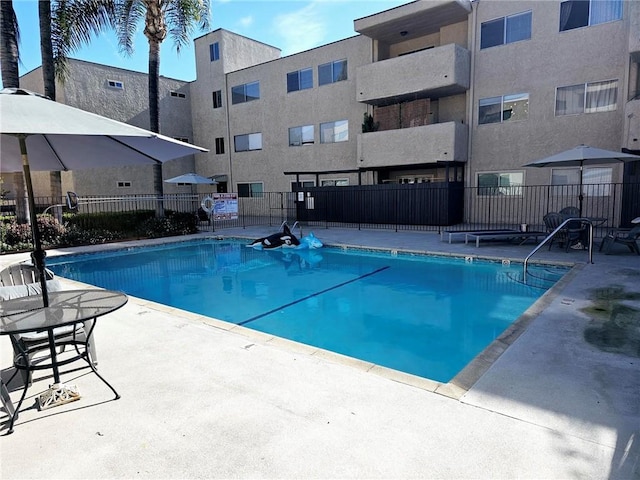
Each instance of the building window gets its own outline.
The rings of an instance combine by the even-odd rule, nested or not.
[[[315,181],[313,180],[303,180],[305,181],[297,182],[291,182],[291,192],[296,191],[305,188],[315,187]]]
[[[556,107],[555,112],[557,116],[566,115],[612,111],[616,110],[617,104],[618,80],[610,80],[608,81],[596,82],[560,87],[556,88]]]
[[[479,101],[478,124],[498,123],[517,120],[524,120],[528,118],[529,98],[528,93],[521,93],[495,97],[484,98]]]
[[[118,181],[117,183],[117,187],[120,188],[126,188],[131,187],[131,182],[129,181]]]
[[[308,125],[306,126],[302,126],[289,128],[289,146],[294,146],[309,145],[314,144],[314,125]]]
[[[215,153],[218,154],[223,154],[225,153],[224,142],[224,138],[222,137],[218,137],[216,138],[215,139]]]
[[[321,180],[321,185],[322,187],[333,186],[348,186],[349,184],[349,180],[347,179],[332,179],[330,180]]]
[[[560,3],[560,11],[559,30],[560,32],[588,26],[590,26],[622,19],[623,5],[623,0],[569,0]]]
[[[580,168],[556,168],[552,169],[551,185],[555,186],[554,190],[554,194],[558,196],[579,196],[580,194],[595,197],[600,197],[609,196],[611,187],[612,177],[612,167],[584,167],[582,174],[582,192],[580,192]]]
[[[332,62],[318,66],[318,84],[323,85],[337,82],[347,80],[347,59]]]
[[[173,97],[182,98],[186,98],[186,95],[183,93],[178,92],[174,91],[170,91],[170,96]]]
[[[223,107],[222,106],[222,98],[221,93],[222,93],[219,89],[218,91],[214,91],[212,95],[213,97],[213,107],[214,109]]]
[[[220,43],[216,42],[209,45],[210,49],[210,61],[215,61],[219,60],[220,56],[219,48],[219,44]]]
[[[527,40],[531,38],[531,31],[532,13],[529,11],[485,22],[481,24],[481,49],[515,42],[523,40]]]
[[[107,80],[107,83],[109,87],[115,89],[122,90],[124,89],[124,85],[122,81],[111,80]]]
[[[234,137],[235,152],[240,152],[254,150],[262,150],[262,133],[251,133],[253,134],[238,135]]]
[[[256,182],[252,183],[237,183],[238,197],[246,197],[261,198],[263,197],[264,187],[262,182]]]
[[[232,104],[236,104],[243,103],[259,99],[260,97],[260,87],[259,82],[254,82],[245,84],[232,87]]]
[[[307,68],[295,72],[291,72],[287,74],[287,92],[299,91],[300,90],[313,88],[313,74],[311,68]]]
[[[342,121],[329,122],[320,124],[320,143],[335,143],[348,141],[348,120],[340,120]]]
[[[479,173],[477,179],[478,183],[478,196],[522,196],[523,172],[490,172],[488,173]]]

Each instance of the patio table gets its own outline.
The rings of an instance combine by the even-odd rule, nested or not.
[[[73,342],[77,355],[59,361],[58,356],[54,329],[61,327],[80,324],[88,320],[93,320],[119,309],[127,303],[128,298],[124,293],[100,289],[68,290],[49,292],[49,306],[44,308],[42,297],[37,295],[21,297],[0,302],[0,335],[12,335],[33,332],[47,332],[47,340],[50,357],[47,363],[34,363],[28,356],[36,351],[42,350],[42,346],[24,349],[19,348],[20,352],[14,359],[15,372],[9,381],[21,370],[33,371],[50,368],[53,372],[54,385],[40,396],[41,407],[44,398],[53,404],[47,406],[55,406],[57,396],[61,398],[69,395],[68,387],[60,383],[60,374],[59,367],[81,359],[87,362],[92,371],[112,390],[116,399],[121,398],[117,392],[97,371],[91,359],[90,339],[95,327],[95,320],[91,325],[84,341]],[[2,401],[11,418],[8,433],[12,433],[14,424],[31,382],[25,381],[23,392],[18,405],[14,408],[2,385]],[[72,334],[75,341],[75,327]],[[78,344],[82,344],[82,349],[78,349]],[[58,404],[67,403],[64,399]],[[78,397],[77,392],[70,392]]]

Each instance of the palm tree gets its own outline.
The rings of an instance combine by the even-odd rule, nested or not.
[[[0,64],[2,80],[4,88],[19,88],[19,71],[18,67],[19,55],[19,50],[18,46],[19,40],[19,32],[17,20],[13,6],[13,2],[10,0],[5,1],[0,1]]]
[[[120,8],[117,23],[117,28],[119,43],[122,50],[129,55],[133,53],[133,42],[138,26],[144,17],[144,34],[147,38],[149,43],[149,55],[148,90],[150,122],[150,130],[160,134],[159,92],[160,46],[168,34],[172,37],[177,52],[190,41],[190,35],[195,24],[199,24],[201,30],[209,29],[210,5],[209,0],[119,0]],[[161,199],[163,194],[162,173],[161,164],[154,167],[154,190],[157,197]],[[158,202],[157,215],[163,216],[162,201]]]
[[[52,100],[56,101],[56,77],[64,83],[67,73],[67,55],[90,41],[92,34],[97,34],[106,27],[114,27],[112,20],[115,14],[115,6],[113,0],[96,0],[92,1],[84,0],[57,0],[54,4],[49,0],[38,1],[42,67],[44,87],[44,94]],[[59,200],[62,196],[61,173],[53,170],[50,174],[50,188],[52,197]]]

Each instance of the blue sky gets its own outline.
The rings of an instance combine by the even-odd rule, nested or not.
[[[409,0],[297,0],[293,1],[263,0],[212,0],[211,29],[223,28],[282,49],[282,56],[293,54],[355,35],[353,20],[407,3]],[[90,45],[72,54],[75,58],[142,72],[148,72],[148,43],[142,32],[141,24],[135,44],[135,53],[129,58],[120,53],[115,33],[109,31],[92,40]],[[20,28],[20,76],[41,65],[37,9],[37,0],[13,0]],[[182,49],[178,56],[171,38],[166,38],[161,47],[160,75],[187,81],[195,80],[195,62],[192,43]],[[196,30],[193,37],[198,37],[207,32]]]

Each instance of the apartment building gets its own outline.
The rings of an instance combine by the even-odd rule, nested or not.
[[[273,48],[219,29],[195,40],[198,78],[192,85],[194,108],[194,140],[212,151],[196,158],[199,172],[227,179],[231,188],[247,196],[264,191],[290,191],[294,181],[308,186],[427,182],[463,179],[468,186],[494,186],[577,183],[578,169],[530,169],[522,165],[583,143],[611,150],[640,150],[640,111],[638,68],[640,52],[640,9],[636,0],[501,1],[421,0],[354,21],[355,31],[360,35],[281,59]],[[622,182],[623,166],[587,167],[584,177],[593,183]],[[244,58],[246,63],[229,69],[230,59]],[[363,115],[372,115],[372,121],[363,133]],[[638,172],[628,171],[627,176],[637,178]],[[510,188],[502,188],[501,194],[511,194]]]
[[[528,162],[583,144],[611,150],[640,151],[640,0],[474,0],[419,0],[354,21],[355,36],[283,58],[279,49],[220,28],[195,39],[196,80],[191,83],[162,79],[161,132],[206,147],[211,151],[167,164],[163,169],[165,178],[191,170],[218,179],[218,191],[236,191],[245,198],[266,191],[291,191],[296,183],[307,186],[463,181],[468,186],[495,187],[501,195],[519,194],[510,186],[577,183],[577,168],[537,169],[522,167]],[[75,62],[61,101],[140,126],[146,126],[146,75],[83,62]],[[74,187],[100,194],[125,181],[133,194],[152,191],[152,180],[143,173],[121,169],[97,182],[87,175]],[[637,164],[596,166],[585,169],[585,180],[596,183],[640,181]],[[109,84],[111,80],[125,84],[123,90]]]
[[[64,83],[56,82],[56,101],[149,130],[148,91],[148,74],[79,60],[70,59],[68,65],[69,75]],[[94,195],[104,196],[153,193],[153,166],[132,166],[128,167],[111,167],[62,173],[62,192],[73,191],[83,197]],[[193,143],[190,82],[160,76],[159,88],[161,92],[160,111],[160,126],[162,134]],[[168,178],[195,170],[193,155],[163,164],[163,177]],[[42,93],[44,88],[41,66],[20,77],[21,88]],[[35,195],[45,197],[52,195],[48,172],[32,172]],[[192,193],[191,185],[164,184],[164,192],[169,193]],[[5,187],[11,183],[5,178]]]

